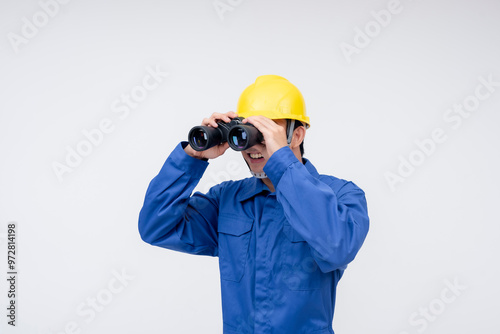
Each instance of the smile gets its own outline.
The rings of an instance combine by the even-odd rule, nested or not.
[[[264,158],[262,154],[258,153],[248,153],[249,158],[250,156],[250,161],[256,163],[262,161]]]
[[[263,155],[259,153],[255,154],[249,154],[250,158],[254,159],[258,159],[263,158]]]

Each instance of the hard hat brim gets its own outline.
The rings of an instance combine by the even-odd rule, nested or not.
[[[258,111],[246,111],[240,114],[238,114],[238,116],[246,118],[252,116],[264,116],[271,119],[292,119],[297,120],[305,124],[306,129],[310,127],[310,121],[308,116],[299,115],[293,114],[284,114],[280,112],[265,110],[260,110]]]

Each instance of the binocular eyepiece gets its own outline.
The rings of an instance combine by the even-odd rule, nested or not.
[[[222,122],[218,122],[218,127],[217,128],[206,126],[196,126],[191,129],[188,135],[188,140],[191,147],[197,151],[203,151],[227,141],[232,149],[238,151],[243,151],[263,141],[263,136],[261,132],[250,123],[242,124],[243,117],[236,117],[228,123]]]

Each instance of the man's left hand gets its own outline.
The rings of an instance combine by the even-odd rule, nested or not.
[[[266,149],[267,155],[266,159],[268,159],[278,150],[283,147],[287,146],[286,127],[282,125],[278,124],[274,121],[266,117],[262,116],[251,116],[244,119],[242,123],[250,123],[256,127],[262,134],[264,138],[264,144]]]

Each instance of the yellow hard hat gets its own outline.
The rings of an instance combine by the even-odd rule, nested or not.
[[[261,115],[273,119],[292,119],[300,121],[305,124],[306,128],[310,127],[309,118],[306,114],[306,109],[304,99],[300,91],[285,78],[275,75],[264,75],[258,77],[255,82],[246,88],[240,96],[237,106],[237,115],[245,118],[250,116]]]

